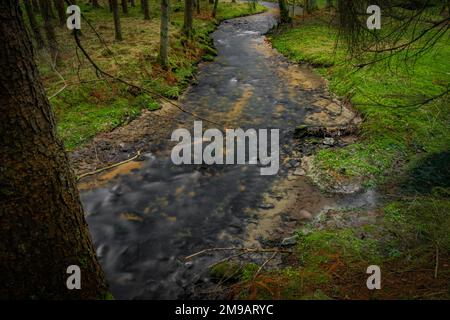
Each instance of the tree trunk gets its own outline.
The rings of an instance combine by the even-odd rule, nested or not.
[[[144,14],[144,18],[145,20],[149,20],[151,19],[150,15],[149,4],[149,0],[142,0],[143,10]]]
[[[127,0],[121,0],[121,2],[122,10],[124,14],[128,14],[128,7]]]
[[[56,8],[58,14],[59,24],[62,28],[63,27],[66,25],[66,16],[64,0],[54,0],[54,4]]]
[[[160,37],[160,45],[159,60],[162,67],[167,68],[168,64],[168,59],[169,31],[169,11],[170,5],[169,0],[161,0],[161,14]]]
[[[214,4],[215,2],[215,0],[208,0],[209,4]]]
[[[118,0],[111,0],[111,4],[113,13],[114,20],[115,34],[115,39],[118,41],[122,41],[123,39],[122,35],[120,19],[118,5]]]
[[[184,35],[188,38],[192,38],[192,29],[193,9],[193,5],[192,0],[185,0],[184,22],[183,31]]]
[[[32,0],[33,11],[36,13],[40,13],[40,9],[39,5],[38,0]]]
[[[135,7],[135,0],[130,0],[130,3],[131,7]]]
[[[100,4],[99,4],[98,0],[92,0],[92,7],[95,8],[101,8]]]
[[[73,173],[62,143],[57,138],[54,117],[35,64],[31,44],[27,37],[25,27],[20,15],[19,2],[15,0],[2,0],[0,4],[0,83],[1,89],[0,94],[0,136],[0,167],[0,299],[102,299],[108,292],[105,278],[97,259],[88,230]],[[69,290],[66,285],[69,274],[65,273],[70,265],[78,265],[81,270],[81,290]]]
[[[51,17],[49,0],[39,0],[40,7],[44,22],[44,27],[48,44],[49,50],[53,61],[57,60],[58,48],[58,44],[57,42],[53,24]]]
[[[34,12],[30,0],[24,0],[25,10],[27,14],[27,16],[29,20],[30,26],[32,30],[37,46],[38,50],[44,48],[44,41],[40,31],[39,28],[38,24],[34,15]]]
[[[289,23],[291,20],[289,16],[289,11],[286,2],[286,0],[278,0],[280,13],[280,17],[281,23]]]
[[[305,0],[305,9],[307,13],[312,13],[316,8],[317,10],[317,5],[316,0]]]
[[[212,13],[212,17],[215,18],[217,13],[217,9],[219,0],[215,0],[214,3],[214,5]]]
[[[197,0],[196,5],[196,9],[198,16],[200,13],[200,0]]]

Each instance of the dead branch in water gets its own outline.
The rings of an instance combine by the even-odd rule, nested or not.
[[[94,175],[102,172],[106,170],[114,168],[121,165],[125,164],[134,160],[138,158],[141,154],[141,150],[139,150],[136,155],[131,158],[128,159],[99,169],[91,172],[88,172],[77,177],[77,181],[79,181],[84,178],[88,176]]]
[[[183,259],[188,260],[194,257],[205,253],[217,251],[241,251],[245,253],[271,253],[269,252],[276,253],[287,253],[291,254],[295,252],[291,250],[285,250],[273,248],[271,249],[255,249],[249,248],[229,247],[225,247],[221,248],[211,248],[205,249],[188,256]]]

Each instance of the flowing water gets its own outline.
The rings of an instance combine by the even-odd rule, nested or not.
[[[217,247],[242,246],[248,237],[247,226],[258,219],[257,213],[266,193],[279,181],[285,179],[290,169],[297,164],[287,161],[294,151],[293,128],[302,123],[315,122],[331,123],[348,120],[350,115],[334,110],[332,103],[324,101],[324,85],[320,78],[307,69],[292,65],[268,45],[263,35],[276,24],[276,11],[272,10],[266,13],[224,21],[212,35],[218,54],[214,62],[200,64],[197,76],[197,84],[190,87],[179,103],[185,108],[201,116],[221,123],[224,128],[280,128],[281,167],[277,176],[261,176],[259,167],[255,165],[220,165],[215,166],[195,165],[173,165],[170,158],[171,143],[162,144],[160,151],[154,154],[147,154],[144,161],[131,163],[120,169],[124,174],[112,178],[102,186],[82,191],[82,201],[88,214],[87,219],[97,252],[108,278],[114,297],[122,299],[162,299],[199,297],[194,288],[209,281],[205,268],[219,257],[208,255],[185,262],[183,257],[206,248]],[[186,128],[191,129],[194,119],[183,113],[179,118],[184,120]],[[325,111],[319,107],[324,105],[332,105]],[[215,127],[204,122],[204,126]]]

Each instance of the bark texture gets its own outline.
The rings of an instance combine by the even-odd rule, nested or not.
[[[96,299],[104,297],[108,293],[105,278],[94,251],[76,186],[74,175],[70,167],[63,145],[56,136],[54,117],[35,64],[31,43],[27,36],[17,0],[2,0],[0,4],[0,93],[0,238],[0,299]],[[81,290],[68,290],[66,284],[68,276],[66,272],[69,265],[78,265],[81,269]]]

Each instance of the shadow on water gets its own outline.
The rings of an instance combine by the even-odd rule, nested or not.
[[[155,156],[148,154],[141,164],[131,166],[127,173],[110,179],[105,184],[82,191],[81,196],[87,214],[87,219],[99,257],[106,273],[114,296],[121,299],[165,299],[198,297],[194,288],[210,281],[204,271],[208,265],[217,260],[217,256],[199,256],[195,261],[185,262],[182,257],[209,247],[241,246],[245,240],[247,223],[258,218],[248,214],[250,208],[256,209],[263,199],[263,194],[268,191],[276,180],[286,177],[290,164],[283,164],[277,176],[261,176],[259,167],[255,165],[227,165],[215,166],[187,165],[177,166],[172,163],[169,155],[171,143],[167,142]],[[201,64],[197,74],[198,84],[191,87],[180,101],[186,109],[222,123],[224,128],[280,128],[280,164],[297,148],[293,136],[293,128],[304,120],[308,112],[314,113],[312,106],[325,89],[313,76],[293,65],[269,47],[263,35],[276,24],[276,14],[271,11],[266,13],[224,21],[212,35],[219,54],[214,62]],[[355,201],[355,205],[366,205],[366,199],[374,200],[372,194]],[[180,118],[191,124],[193,119],[182,113]],[[275,4],[265,4],[271,8]]]

